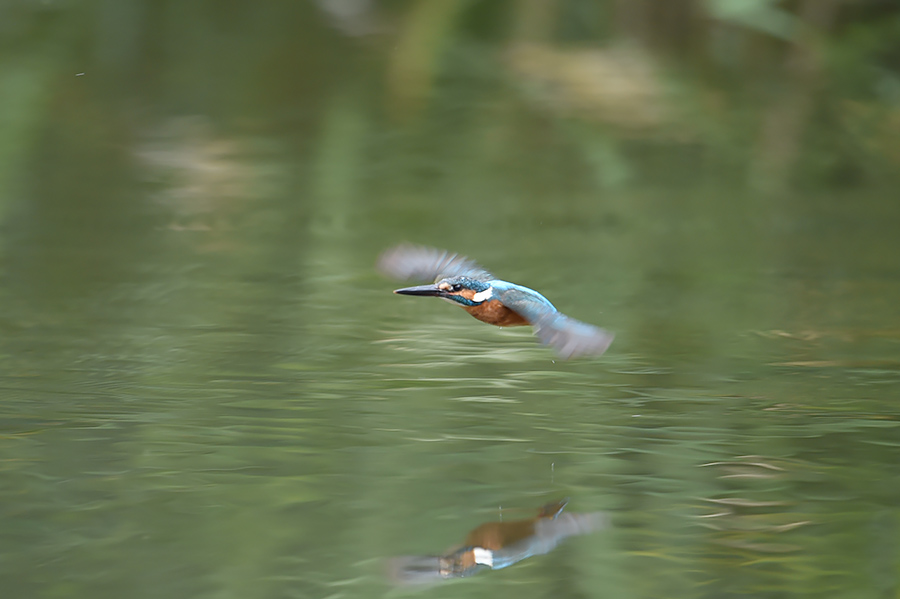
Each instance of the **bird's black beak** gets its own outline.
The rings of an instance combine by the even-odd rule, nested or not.
[[[445,295],[445,291],[441,289],[435,284],[431,284],[429,285],[416,286],[394,290],[395,295],[396,294],[419,296],[433,296],[440,297]]]

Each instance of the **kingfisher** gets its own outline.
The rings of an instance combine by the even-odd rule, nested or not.
[[[396,289],[394,294],[438,297],[460,306],[478,320],[501,327],[531,325],[537,337],[543,344],[551,346],[564,359],[581,356],[604,354],[615,336],[606,330],[571,318],[558,311],[551,302],[535,290],[499,279],[467,257],[439,249],[410,245],[400,245],[384,252],[377,262],[378,270],[391,277],[403,280],[433,280],[432,284]]]
[[[586,534],[605,528],[608,524],[608,516],[603,512],[581,513],[562,513],[568,502],[567,498],[544,505],[533,518],[503,522],[487,522],[470,531],[461,545],[438,556],[405,556],[392,558],[388,563],[390,576],[395,583],[405,585],[420,584],[468,576],[486,568],[494,570],[504,568],[530,557],[548,553],[569,537]]]

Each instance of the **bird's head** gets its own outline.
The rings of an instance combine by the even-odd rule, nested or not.
[[[441,277],[433,284],[397,289],[393,293],[408,295],[437,297],[468,307],[477,306],[492,298],[493,289],[489,283],[463,276]]]

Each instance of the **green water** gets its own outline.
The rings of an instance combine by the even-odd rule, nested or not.
[[[372,41],[347,35],[312,4],[274,3],[268,12],[236,3],[226,11],[131,2],[19,14],[20,39],[10,33],[0,70],[6,125],[0,131],[0,574],[4,597],[361,597],[414,594],[444,597],[898,597],[900,588],[900,210],[894,185],[878,169],[819,178],[824,124],[814,120],[791,177],[805,184],[755,185],[739,133],[743,122],[698,122],[693,134],[650,140],[544,111],[504,73],[491,24],[501,16],[474,12],[429,66],[437,72],[421,105],[390,90],[398,61],[387,42],[417,15],[400,2],[377,22],[386,30]],[[404,240],[464,252],[502,278],[536,288],[568,315],[615,331],[617,339],[603,358],[561,362],[526,330],[490,328],[442,301],[397,296],[373,267],[379,252]],[[384,566],[393,555],[440,555],[482,522],[521,518],[564,496],[571,512],[606,512],[612,526],[505,569],[418,590],[392,587]]]

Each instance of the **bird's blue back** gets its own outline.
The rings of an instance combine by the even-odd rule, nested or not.
[[[494,290],[494,297],[510,308],[520,313],[527,318],[529,314],[541,314],[558,311],[546,297],[533,289],[502,280],[496,279],[487,282]]]

